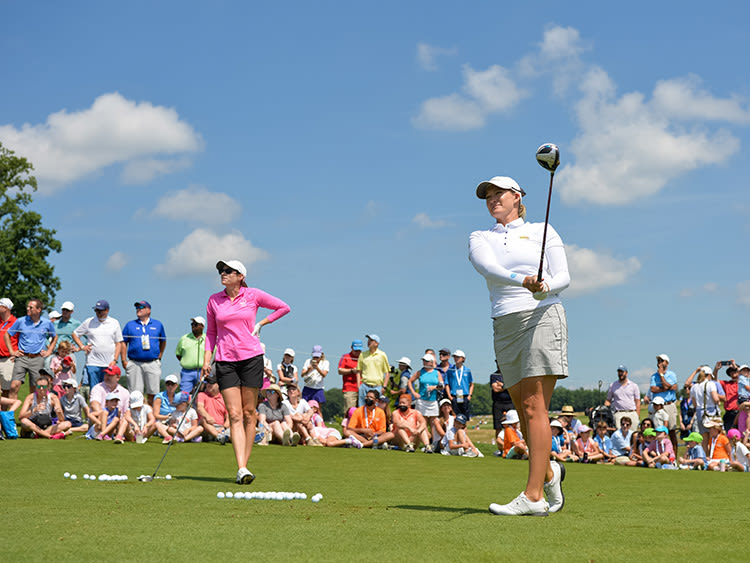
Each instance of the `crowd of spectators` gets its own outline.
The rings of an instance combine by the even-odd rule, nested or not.
[[[76,434],[95,440],[142,443],[153,437],[164,443],[214,441],[225,445],[231,438],[228,414],[214,374],[205,378],[193,398],[203,360],[205,319],[201,316],[190,318],[190,331],[180,337],[174,352],[181,365],[180,374],[167,374],[161,391],[161,360],[168,347],[164,325],[151,317],[151,305],[143,300],[134,303],[135,317],[123,327],[110,315],[107,300],[96,301],[93,315],[82,322],[73,318],[74,304],[68,301],[44,318],[40,300],[28,301],[25,317],[13,317],[13,304],[7,297],[0,300],[0,378],[2,382],[1,419],[5,436],[15,437],[19,423],[21,435],[57,439]],[[355,339],[336,365],[347,410],[340,429],[327,426],[321,414],[327,382],[331,382],[331,364],[318,344],[298,369],[295,350],[287,347],[275,368],[269,356],[264,359],[264,381],[257,408],[258,426],[256,441],[261,445],[345,447],[387,449],[479,457],[483,455],[466,433],[475,385],[463,351],[426,348],[417,367],[404,355],[392,368],[378,335],[370,332],[363,340]],[[749,471],[750,461],[750,367],[731,360],[696,368],[680,388],[668,356],[660,353],[645,396],[629,378],[627,367],[619,365],[603,406],[594,411],[587,426],[577,418],[569,404],[552,420],[552,457],[558,461],[666,468]],[[498,370],[490,376],[496,456],[523,460],[528,452],[513,403]],[[29,393],[23,402],[18,400],[18,391],[28,375]],[[85,366],[77,367],[74,353],[85,352]],[[127,388],[120,384],[122,369],[127,373]],[[728,379],[719,381],[717,374],[725,367]],[[648,416],[641,419],[641,407],[648,405]],[[680,455],[678,439],[683,439],[684,450]]]

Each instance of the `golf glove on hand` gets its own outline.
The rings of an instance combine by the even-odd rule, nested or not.
[[[544,287],[543,291],[533,293],[533,298],[540,301],[546,299],[548,296],[549,289],[549,285],[545,282],[543,282]]]
[[[259,337],[261,330],[262,326],[260,323],[256,323],[253,330],[252,335],[258,337]]]

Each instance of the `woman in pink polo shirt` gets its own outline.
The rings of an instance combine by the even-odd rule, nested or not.
[[[232,443],[238,466],[236,482],[240,484],[249,484],[256,478],[246,467],[255,438],[257,417],[256,407],[264,373],[263,352],[259,338],[261,328],[288,313],[291,309],[286,303],[256,288],[248,288],[245,279],[247,272],[245,266],[238,260],[222,261],[216,265],[225,289],[210,296],[208,303],[204,362],[202,370],[205,378],[211,372],[211,359],[215,348],[216,376],[229,415]],[[274,312],[256,324],[256,315],[259,308],[269,309]]]

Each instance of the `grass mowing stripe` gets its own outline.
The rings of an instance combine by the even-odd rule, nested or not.
[[[737,561],[741,549],[731,542],[716,541],[717,526],[724,521],[741,532],[748,522],[737,493],[748,488],[747,475],[570,464],[565,484],[566,504],[563,512],[544,518],[496,517],[486,512],[489,502],[508,502],[521,491],[526,478],[527,462],[494,458],[474,459],[387,451],[269,446],[254,448],[250,468],[258,477],[250,489],[234,484],[235,469],[231,447],[214,444],[176,444],[165,460],[160,475],[173,474],[174,480],[138,483],[136,476],[152,472],[165,447],[155,441],[142,445],[69,440],[62,441],[26,440],[1,442],[3,467],[0,486],[7,533],[0,543],[0,559],[8,561],[83,560],[112,556],[125,561],[172,558],[213,561],[244,558],[267,560],[333,561],[424,557],[433,561],[472,559],[480,561],[504,559],[562,561],[672,560],[686,549],[686,540],[695,545],[710,545],[714,557]],[[321,492],[322,502],[216,499],[216,492],[240,490]],[[93,482],[81,480],[83,473],[128,474],[129,482]],[[78,474],[77,482],[62,478],[65,471]]]

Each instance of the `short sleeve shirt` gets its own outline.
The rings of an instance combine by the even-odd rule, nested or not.
[[[357,379],[357,374],[344,373],[342,376],[342,392],[355,392],[359,390],[356,383]],[[341,357],[338,366],[339,369],[348,370],[356,369],[358,365],[358,359],[351,356],[351,353],[347,353]]]
[[[283,403],[277,408],[273,408],[268,401],[265,401],[258,406],[258,412],[265,415],[268,422],[280,421],[284,419],[284,417],[291,414],[288,409]]]
[[[74,334],[87,337],[89,343],[92,347],[91,352],[87,355],[86,364],[96,367],[106,367],[113,361],[116,348],[116,344],[123,341],[122,331],[119,322],[114,318],[109,316],[102,322],[95,316],[87,319],[78,327],[75,329]]]
[[[27,315],[16,320],[8,331],[9,336],[18,335],[18,349],[28,354],[39,354],[44,348],[48,338],[54,338],[56,334],[54,326],[47,318],[41,318],[36,323]]]
[[[212,397],[207,392],[200,392],[197,397],[198,404],[201,405],[214,420],[216,424],[223,424],[227,413],[227,410],[222,395],[218,392],[216,396]]]
[[[386,417],[384,411],[378,407],[376,407],[369,411],[365,405],[356,409],[348,425],[349,428],[368,428],[372,430],[376,433],[381,433],[386,431]]]
[[[382,350],[378,349],[373,353],[368,349],[361,353],[358,360],[358,368],[361,373],[361,379],[363,383],[371,387],[382,386],[384,381],[385,374],[390,372],[390,367],[387,356]]]
[[[675,390],[670,390],[666,391],[661,391],[656,393],[652,393],[652,397],[660,396],[664,398],[665,402],[672,402],[676,400],[676,394]],[[664,379],[671,385],[675,385],[677,382],[677,377],[675,373],[670,370],[667,370],[664,375]],[[661,386],[661,375],[656,371],[651,377],[650,386]]]

